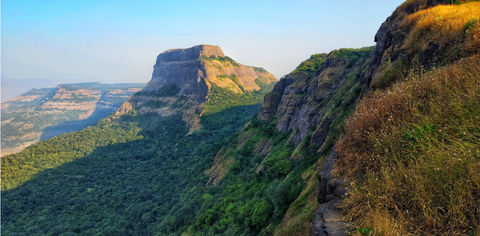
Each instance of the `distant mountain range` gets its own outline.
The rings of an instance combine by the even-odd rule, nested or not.
[[[144,84],[105,84],[93,83],[61,84],[53,88],[32,89],[1,104],[2,121],[1,124],[2,131],[1,136],[2,156],[11,153],[18,151],[33,143],[61,134],[80,130],[95,123],[117,109],[120,105],[136,92],[140,91]]]

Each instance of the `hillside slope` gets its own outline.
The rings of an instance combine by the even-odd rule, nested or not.
[[[2,104],[2,122],[1,126],[2,132],[1,136],[2,156],[17,152],[32,144],[61,134],[80,130],[90,125],[94,124],[99,120],[108,116],[113,112],[134,93],[140,91],[144,84],[111,84],[89,83],[81,83],[77,84],[61,84],[54,88],[33,89]]]
[[[392,235],[477,235],[480,231],[480,178],[478,169],[480,161],[479,103],[480,55],[480,2],[463,0],[461,4],[443,5],[436,1],[407,1],[399,7],[380,29],[376,38],[378,42],[370,74],[371,82],[364,87],[365,97],[358,105],[352,117],[347,120],[345,131],[337,145],[338,155],[335,174],[346,178],[348,196],[342,204],[343,212],[365,233]]]
[[[159,55],[154,70],[151,82],[141,91],[135,94],[111,116],[84,130],[56,137],[31,146],[20,153],[2,157],[2,234],[110,234],[114,235],[137,234],[151,235],[156,233],[161,235],[180,234],[195,222],[195,218],[207,195],[216,192],[204,186],[208,179],[204,172],[213,161],[214,155],[229,136],[241,127],[259,110],[262,96],[272,87],[275,78],[265,70],[244,66],[224,56],[217,46],[202,45],[187,49],[170,50]],[[228,74],[203,74],[209,70],[217,70]],[[188,77],[184,72],[189,70],[196,71]],[[166,56],[175,61],[165,61]]]

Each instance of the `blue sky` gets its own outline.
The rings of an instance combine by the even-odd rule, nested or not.
[[[2,0],[1,45],[2,52],[1,73],[2,79],[16,80],[23,79],[38,79],[62,82],[89,81],[110,82],[146,82],[150,79],[155,57],[163,51],[172,48],[184,48],[199,44],[212,44],[221,46],[225,53],[242,64],[261,66],[280,77],[294,69],[299,63],[314,53],[325,52],[338,48],[354,48],[374,45],[374,35],[382,23],[403,0],[381,1],[377,0],[295,1],[272,0],[258,1],[188,1],[184,0],[166,1],[119,0],[115,1],[63,0],[55,1],[41,0]]]

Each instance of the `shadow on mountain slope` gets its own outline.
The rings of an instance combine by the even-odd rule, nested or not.
[[[96,124],[100,120],[107,117],[116,110],[110,109],[103,109],[97,107],[93,113],[86,119],[70,121],[64,122],[57,125],[46,127],[42,132],[40,137],[40,141],[42,141],[59,135],[73,132],[81,130],[87,127]]]

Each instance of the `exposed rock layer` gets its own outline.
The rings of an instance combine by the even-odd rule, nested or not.
[[[332,114],[330,111],[340,104],[334,104],[334,102],[341,103],[346,107],[352,104],[356,99],[359,87],[362,82],[361,75],[362,70],[369,60],[371,49],[365,49],[362,51],[356,52],[352,52],[350,56],[344,56],[335,51],[329,54],[325,61],[315,73],[308,73],[300,71],[296,71],[283,78],[276,84],[272,92],[265,97],[261,112],[259,116],[262,120],[269,121],[278,120],[276,128],[282,132],[287,132],[292,131],[290,139],[297,145],[308,136],[311,135],[310,143],[322,145],[325,140],[332,122],[337,114]]]
[[[162,116],[167,116],[182,113],[183,119],[191,131],[199,127],[199,118],[204,110],[204,103],[208,101],[212,85],[232,92],[241,94],[265,89],[276,81],[275,77],[263,69],[240,64],[225,56],[220,47],[209,45],[199,45],[186,49],[174,49],[168,50],[158,55],[151,80],[144,89],[133,96],[116,112],[116,117],[134,110],[142,114],[154,112]]]

